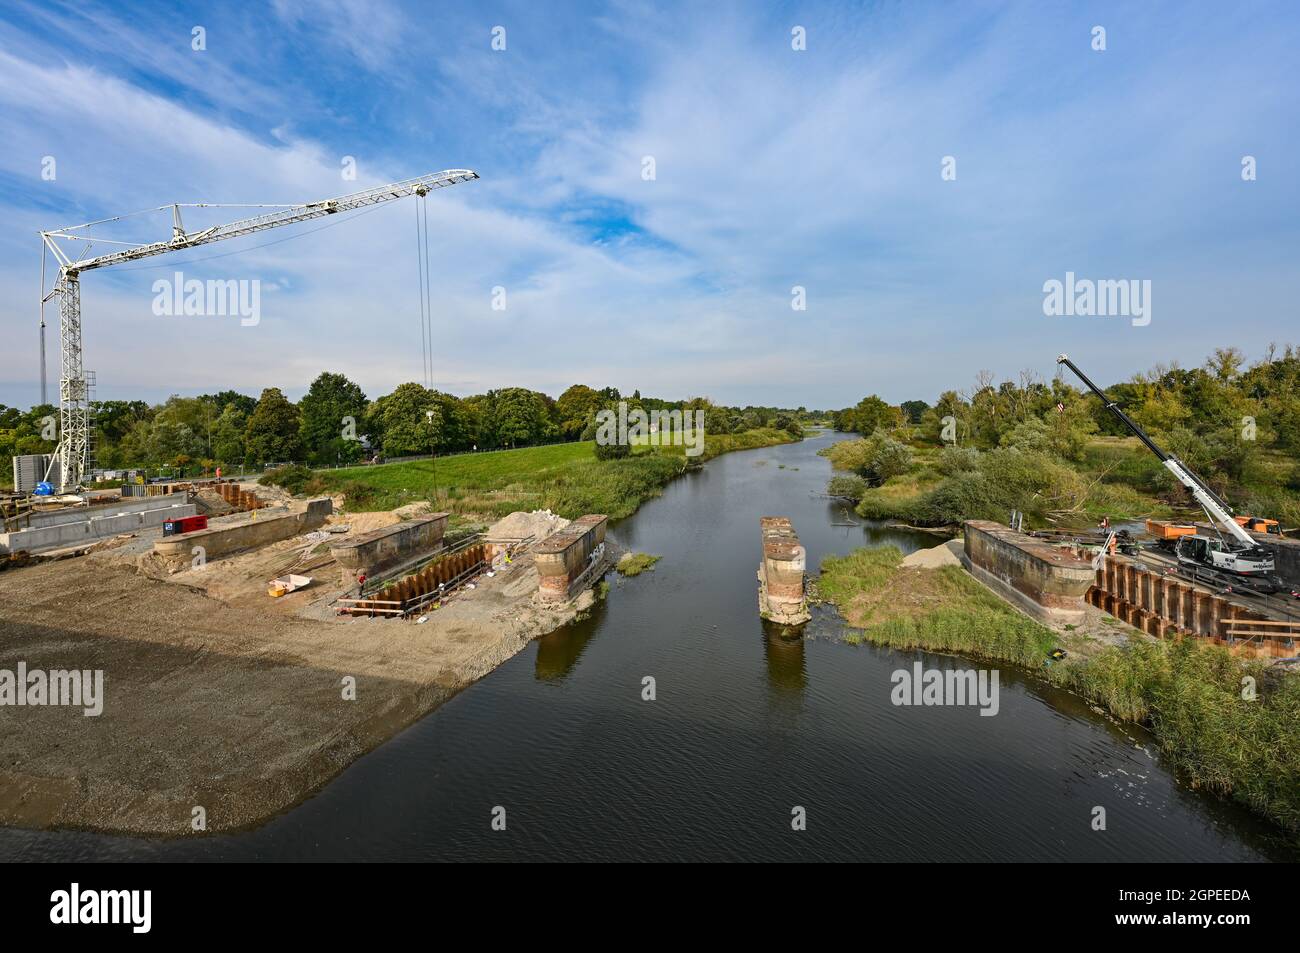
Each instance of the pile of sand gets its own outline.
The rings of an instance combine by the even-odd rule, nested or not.
[[[331,517],[330,522],[345,522],[350,526],[350,535],[356,535],[391,526],[402,520],[394,513],[380,511],[349,514],[344,518],[337,518]]]
[[[510,540],[522,540],[531,537],[540,540],[567,526],[570,521],[553,513],[549,510],[538,510],[530,512],[514,512],[488,528],[484,535],[487,540],[505,541]]]
[[[963,539],[953,539],[932,548],[915,551],[903,559],[901,565],[910,568],[921,568],[926,569],[960,565],[960,556],[964,547]]]

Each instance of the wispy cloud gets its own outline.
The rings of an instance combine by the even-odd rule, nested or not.
[[[0,293],[0,327],[13,355],[0,375],[0,402],[33,399],[37,229],[177,201],[290,202],[316,199],[448,166],[476,167],[484,179],[429,197],[438,383],[462,393],[518,383],[555,392],[576,381],[672,395],[704,393],[725,401],[844,406],[873,389],[895,400],[932,396],[987,366],[1009,375],[1069,350],[1123,375],[1162,359],[1196,363],[1216,344],[1257,350],[1295,324],[1290,260],[1300,195],[1286,165],[1295,149],[1295,87],[1286,66],[1300,18],[1286,5],[1260,5],[1248,22],[1216,7],[991,8],[816,4],[796,10],[641,6],[424,10],[420,5],[345,3],[319,8],[286,0],[254,17],[241,5],[181,9],[140,23],[95,2],[72,10],[19,5],[0,17]],[[414,204],[405,200],[322,231],[299,227],[87,277],[84,293],[87,360],[107,397],[281,385],[294,394],[323,368],[347,372],[375,395],[420,375]],[[1043,318],[1040,285],[1066,271],[1154,279],[1156,316],[1149,328]],[[152,315],[150,282],[180,267],[195,277],[258,277],[273,286],[259,327]],[[1240,155],[1259,156],[1260,180],[1241,182]],[[134,235],[169,227],[165,218],[122,225]],[[1093,24],[1108,25],[1108,51],[1089,48]],[[190,28],[206,24],[208,50],[190,50]],[[808,51],[790,50],[790,27],[806,27]],[[492,26],[506,26],[508,50],[490,49]],[[944,155],[956,157],[957,181],[939,179]],[[808,311],[791,310],[792,286],[806,288]],[[45,155],[58,159],[57,180],[40,179]],[[507,311],[490,309],[495,286],[507,288]],[[199,354],[179,371],[163,354]],[[357,180],[340,176],[347,156],[357,160]]]

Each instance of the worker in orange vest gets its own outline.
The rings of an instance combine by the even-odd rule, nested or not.
[[[362,595],[366,578],[367,578],[364,569],[357,572],[357,579],[358,587],[357,598],[360,599]]]

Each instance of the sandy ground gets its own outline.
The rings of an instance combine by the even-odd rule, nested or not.
[[[303,799],[360,756],[523,649],[530,640],[564,625],[594,600],[591,591],[559,610],[536,601],[537,576],[529,555],[517,559],[511,568],[450,599],[425,621],[337,618],[328,604],[338,593],[336,564],[306,573],[318,578],[311,587],[274,600],[265,594],[270,574],[298,558],[320,559],[318,538],[299,537],[163,579],[140,574],[134,564],[157,534],[147,534],[81,557],[0,572],[0,669],[103,669],[105,702],[102,715],[87,718],[79,707],[0,707],[0,824],[172,835],[189,835],[193,807],[205,807],[209,832],[254,826]],[[353,533],[382,524],[343,515]],[[356,700],[345,699],[343,680],[356,679]]]

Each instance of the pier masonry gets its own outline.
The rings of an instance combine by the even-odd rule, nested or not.
[[[433,555],[443,548],[443,541],[449,518],[449,513],[436,513],[427,516],[411,519],[330,544],[330,552],[340,567],[344,585],[355,581],[357,574],[363,572],[367,577],[375,578],[380,572],[401,567],[414,561]]]
[[[971,520],[964,524],[963,566],[978,580],[1031,615],[1045,622],[1076,624],[1083,622],[1086,613],[1084,597],[1094,582],[1095,574],[1090,560],[1081,558],[1069,551],[1016,531],[993,521]]]
[[[552,534],[533,547],[535,563],[539,576],[539,596],[547,602],[563,602],[572,599],[602,571],[605,563],[605,539],[607,516],[599,514],[590,514],[579,517],[563,529]]]
[[[763,618],[782,625],[800,625],[811,619],[805,591],[806,555],[788,517],[768,517],[760,518],[763,547],[763,555],[758,570],[760,614]]]

